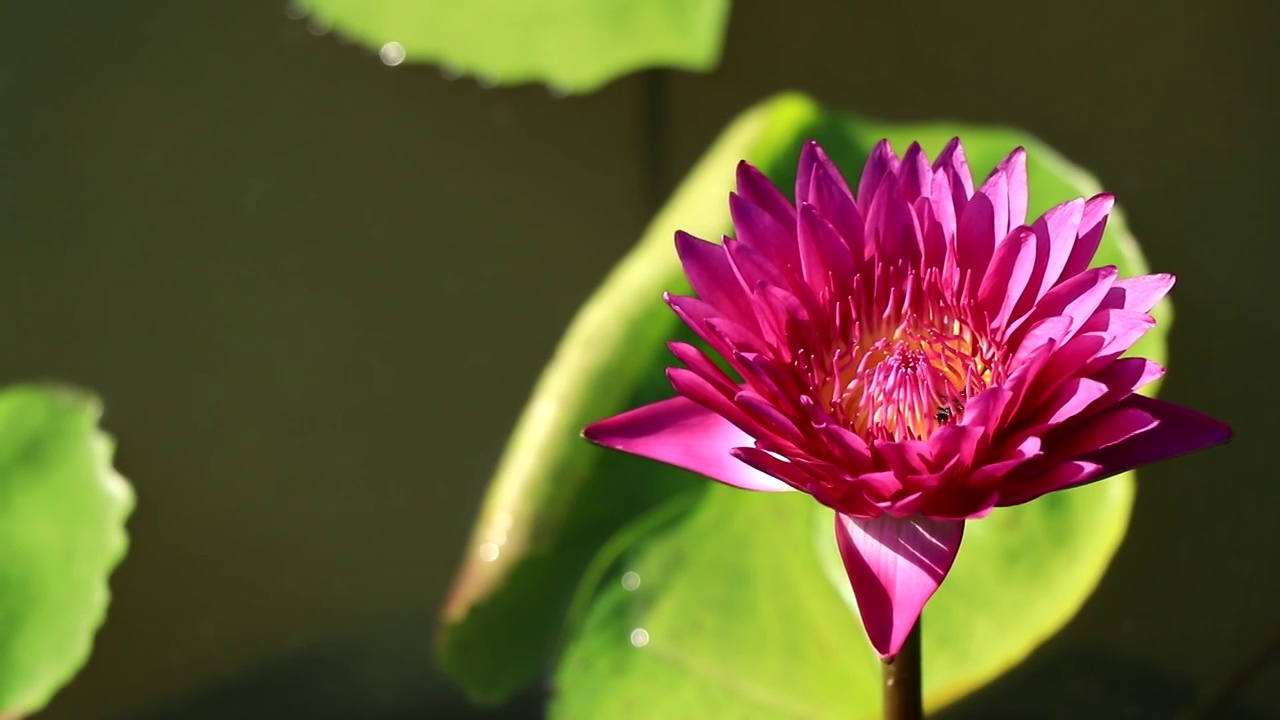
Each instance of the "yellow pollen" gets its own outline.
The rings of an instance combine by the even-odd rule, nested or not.
[[[833,415],[847,427],[867,439],[893,440],[924,439],[940,427],[957,422],[963,414],[966,399],[992,384],[992,371],[982,345],[958,319],[938,324],[944,329],[924,328],[907,321],[887,332],[864,337],[857,331],[853,342],[831,353],[830,367],[814,388],[828,402]]]

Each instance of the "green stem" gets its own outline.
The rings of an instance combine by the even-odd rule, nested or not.
[[[885,663],[883,669],[883,682],[884,716],[885,720],[923,720],[924,716],[922,699],[920,623],[918,620],[899,652],[895,657]]]

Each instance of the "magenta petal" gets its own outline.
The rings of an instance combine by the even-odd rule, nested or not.
[[[864,626],[873,646],[883,659],[895,656],[918,619],[926,603],[937,589],[951,568],[961,542],[965,522],[936,520],[918,516],[896,518],[886,515],[872,519],[858,518],[836,513],[836,539]]]
[[[806,202],[815,204],[815,196],[818,191],[814,184],[815,178],[821,178],[821,182],[832,184],[843,195],[852,200],[852,193],[838,169],[818,144],[811,140],[802,148],[796,182],[796,206]]]
[[[847,287],[848,282],[856,273],[850,250],[833,226],[819,215],[814,206],[806,203],[802,205],[799,211],[798,231],[802,271],[805,279],[817,294],[830,283],[838,283],[840,287]]]
[[[1121,441],[1081,457],[1102,467],[1102,471],[1097,477],[1106,477],[1140,466],[1227,442],[1232,436],[1232,429],[1223,423],[1185,407],[1135,394],[1125,399],[1121,404],[1151,416],[1155,421],[1152,426]]]
[[[1053,286],[1058,283],[1075,243],[1085,203],[1084,199],[1077,199],[1054,206],[1031,224],[1038,238],[1039,258],[1040,262],[1037,273],[1033,276],[1035,291],[1029,298],[1035,302],[1048,293]]]
[[[755,205],[741,196],[730,193],[730,212],[736,236],[741,245],[746,245],[766,258],[780,273],[788,274],[788,270],[795,272],[799,270],[799,259],[794,222],[782,224],[766,210]]]
[[[923,150],[918,142],[913,142],[901,159],[898,172],[900,188],[900,194],[907,203],[913,203],[917,198],[927,195],[932,185],[932,170]]]
[[[744,161],[739,163],[736,176],[738,193],[749,202],[765,211],[780,223],[790,225],[795,223],[795,212],[791,203],[758,169]]]
[[[785,483],[748,466],[729,453],[733,448],[753,445],[753,438],[715,413],[683,397],[678,397],[648,405],[602,420],[587,427],[583,432],[585,438],[600,445],[673,465],[743,489],[774,492],[792,490]]]
[[[869,155],[859,182],[856,195],[856,201],[861,211],[866,211],[881,184],[889,174],[896,172],[899,161],[887,140],[880,140]]]
[[[970,275],[976,289],[985,274],[994,250],[996,239],[994,228],[994,210],[990,197],[979,192],[972,197],[959,217],[956,238],[957,263],[962,277],[966,274]]]
[[[1029,229],[1023,228],[1010,233],[995,249],[988,271],[981,284],[978,295],[978,305],[988,312],[991,328],[1003,331],[1009,324],[1009,320],[1032,275],[1036,256],[1036,236]]]
[[[936,159],[933,166],[935,176],[942,175],[947,178],[947,186],[951,194],[955,214],[959,214],[973,194],[972,174],[959,138],[955,137],[950,140]]]
[[[679,230],[675,235],[675,246],[688,280],[699,298],[736,322],[751,330],[757,330],[758,326],[751,309],[749,295],[738,280],[725,250],[722,246],[701,239]]]
[[[1106,226],[1110,211],[1114,205],[1114,197],[1108,193],[1102,193],[1087,200],[1083,209],[1078,231],[1080,236],[1072,246],[1071,252],[1063,267],[1060,278],[1067,279],[1083,271],[1090,265],[1099,246]]]
[[[1023,504],[1045,494],[1098,481],[1147,464],[1218,445],[1231,439],[1232,429],[1225,424],[1188,408],[1134,394],[1123,400],[1121,404],[1153,418],[1154,422],[1145,429],[1109,446],[1057,465],[1038,476],[1001,488],[1000,506]]]
[[[1104,308],[1120,308],[1142,312],[1150,312],[1159,301],[1172,289],[1176,280],[1173,275],[1162,273],[1120,279],[1115,282],[1103,304]]]

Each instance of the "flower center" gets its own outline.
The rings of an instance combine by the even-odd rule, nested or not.
[[[893,330],[866,335],[856,326],[848,345],[833,352],[827,376],[818,389],[822,397],[829,399],[832,412],[840,422],[865,438],[892,441],[927,438],[937,428],[956,422],[962,417],[967,399],[992,384],[993,369],[985,359],[982,345],[968,328],[953,320],[940,329],[932,323],[919,323],[909,316]]]

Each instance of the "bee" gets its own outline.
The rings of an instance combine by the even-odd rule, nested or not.
[[[938,406],[935,415],[935,420],[938,426],[944,426],[948,424],[953,420],[954,416],[963,410],[963,406],[957,403],[953,404],[942,405]]]

